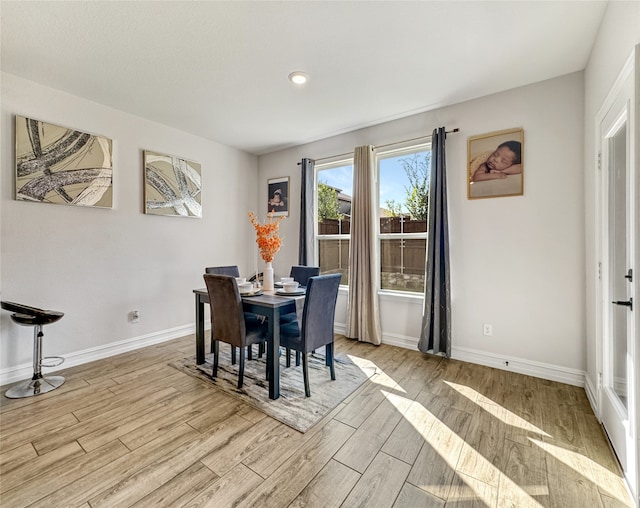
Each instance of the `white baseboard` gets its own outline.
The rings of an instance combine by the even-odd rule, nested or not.
[[[585,372],[578,370],[560,366],[513,357],[466,348],[460,347],[453,347],[451,358],[477,364],[514,372],[544,379],[568,384],[581,387],[585,386]]]
[[[191,324],[144,335],[76,352],[65,354],[63,364],[54,368],[47,368],[42,372],[45,374],[97,360],[171,340],[195,333],[195,324]],[[29,363],[0,370],[0,385],[3,385],[31,378],[33,374],[33,364]]]
[[[514,372],[531,376],[581,387],[585,387],[585,372],[555,365],[481,351],[469,348],[457,347],[452,347],[452,353],[451,358],[472,363]],[[381,343],[413,350],[417,350],[418,338],[395,334],[385,333]],[[334,327],[336,333],[344,333],[346,329],[346,324],[336,323]]]
[[[412,350],[418,350],[418,338],[412,337],[396,334],[391,334],[387,333],[383,335],[381,343],[404,348]]]
[[[396,334],[383,333],[382,339],[382,343],[385,344],[404,348],[413,350],[417,350],[417,345],[418,341],[416,338],[402,335]],[[334,332],[340,334],[346,334],[346,323],[334,323]]]
[[[586,388],[587,394],[595,413],[597,408],[595,393],[591,384],[583,371],[519,358],[484,352],[468,348],[452,347],[452,358],[476,364],[507,370],[544,379],[561,382]],[[77,352],[64,355],[65,363],[57,368],[46,369],[47,373],[105,358],[137,349],[171,340],[195,333],[195,324],[190,324],[116,342]],[[31,363],[8,368],[0,371],[0,386],[29,378],[33,375],[33,367]],[[413,350],[417,350],[418,338],[388,333],[383,335],[382,343]],[[346,330],[346,323],[335,323],[334,328],[336,333],[344,334]]]
[[[592,409],[598,420],[600,419],[599,414],[598,393],[597,389],[593,385],[592,381],[588,375],[585,375],[585,382],[584,386],[586,394]]]

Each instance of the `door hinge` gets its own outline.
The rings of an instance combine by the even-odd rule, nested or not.
[[[602,378],[603,380],[602,374],[600,371],[598,374],[598,378],[597,382],[598,386],[598,389],[601,389],[603,385]]]
[[[602,263],[600,262],[598,262],[598,279],[601,280],[602,276]]]
[[[597,157],[597,166],[598,170],[601,170],[602,162],[601,152],[598,152]]]

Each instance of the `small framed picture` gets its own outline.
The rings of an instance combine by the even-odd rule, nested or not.
[[[524,147],[524,129],[517,128],[470,137],[468,141],[468,164],[467,168],[468,194],[468,199],[486,198],[523,195]]]
[[[289,205],[288,201],[289,189],[289,177],[280,177],[282,178],[268,179],[268,213],[273,212],[274,216],[289,216]]]

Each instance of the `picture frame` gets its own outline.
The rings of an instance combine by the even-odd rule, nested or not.
[[[273,216],[289,216],[289,177],[280,177],[268,180],[267,213],[273,213]]]
[[[514,128],[470,137],[468,138],[467,189],[467,199],[479,199],[496,197],[519,196],[524,194],[524,128]]]
[[[38,120],[15,115],[15,140],[16,144],[15,157],[15,200],[23,201],[103,208],[113,208],[113,173],[112,140],[106,137],[92,134]]]
[[[201,193],[202,195],[201,163],[180,157],[161,153],[149,150],[143,150],[144,191],[145,214],[197,218],[202,218]]]

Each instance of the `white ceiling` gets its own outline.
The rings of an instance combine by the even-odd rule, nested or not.
[[[167,125],[259,155],[268,152],[577,71],[585,68],[607,1],[350,1],[308,1],[154,2],[132,1],[45,2],[1,1],[1,70]],[[302,87],[293,86],[286,77],[294,70],[305,70],[312,79]]]

